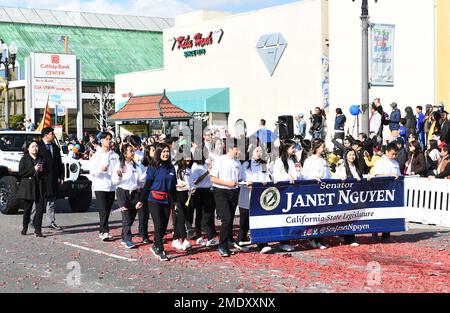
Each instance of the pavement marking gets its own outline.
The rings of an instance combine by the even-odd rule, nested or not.
[[[132,259],[117,255],[104,252],[105,251],[97,250],[81,246],[67,242],[64,242],[64,245],[70,246],[76,248],[87,251],[92,252],[99,254],[101,254],[115,258],[128,261],[130,262],[134,262],[138,261],[136,259]]]

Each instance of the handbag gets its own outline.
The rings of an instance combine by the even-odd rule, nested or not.
[[[169,199],[169,195],[168,193],[159,191],[151,190],[151,194],[154,199],[160,201],[167,201]]]

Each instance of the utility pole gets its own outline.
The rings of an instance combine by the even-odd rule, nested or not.
[[[68,108],[65,108],[65,132],[68,137],[69,135],[69,119]],[[66,54],[68,54],[68,41],[69,39],[67,35],[64,37],[65,53]],[[55,114],[57,114],[56,111]]]
[[[100,95],[99,103],[100,121],[100,131],[103,132],[104,132],[104,124],[105,126],[104,119],[104,113],[103,90],[103,86],[102,86],[98,88],[97,89]]]
[[[370,87],[369,76],[369,36],[370,20],[368,4],[368,0],[362,0],[361,12],[361,16],[362,40],[362,75],[361,98],[361,131],[368,134],[369,130],[369,91]]]

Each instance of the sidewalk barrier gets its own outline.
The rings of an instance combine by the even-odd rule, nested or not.
[[[412,177],[406,177],[405,182],[405,205],[407,209],[407,220],[410,222],[415,222],[429,225],[433,225],[445,227],[450,227],[450,213],[449,209],[450,199],[450,180],[446,179],[438,179],[430,180],[426,178]]]

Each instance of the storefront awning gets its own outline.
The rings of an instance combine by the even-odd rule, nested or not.
[[[230,113],[230,105],[229,88],[214,88],[212,89],[203,89],[180,91],[167,91],[167,95],[173,103],[185,111],[191,113],[198,112],[221,113]]]
[[[116,121],[137,121],[160,120],[185,120],[191,118],[191,114],[188,113],[172,103],[169,99],[166,94],[161,94],[157,95],[152,95],[131,97],[121,109],[111,117],[111,120]]]

